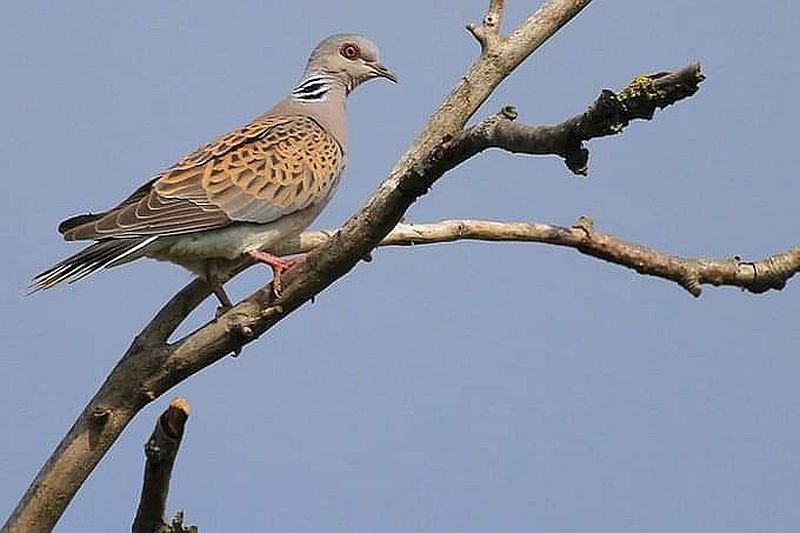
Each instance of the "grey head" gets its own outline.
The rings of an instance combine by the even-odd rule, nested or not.
[[[378,47],[370,40],[358,34],[338,34],[326,38],[319,43],[312,52],[298,88],[304,85],[309,88],[307,82],[316,78],[323,79],[330,79],[341,84],[348,93],[363,82],[376,78],[384,78],[396,83],[397,79],[394,73],[380,62]],[[303,92],[314,94],[312,90]]]
[[[323,40],[313,49],[301,79],[285,100],[266,113],[266,115],[286,114],[302,114],[312,118],[334,137],[346,155],[347,149],[346,120],[345,110],[347,97],[359,84],[374,78],[384,78],[394,82],[398,81],[394,73],[380,62],[377,46],[371,40],[356,34],[336,34]]]

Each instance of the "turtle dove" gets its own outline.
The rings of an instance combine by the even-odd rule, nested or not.
[[[76,281],[102,269],[118,266],[145,256],[181,265],[207,281],[225,310],[232,305],[221,284],[233,266],[245,255],[272,266],[274,292],[280,292],[281,274],[295,262],[271,255],[270,250],[275,244],[298,235],[311,224],[331,198],[346,164],[347,150],[345,105],[347,97],[361,82],[380,77],[396,82],[396,76],[380,62],[377,46],[365,37],[353,34],[338,34],[325,39],[313,50],[301,79],[285,99],[248,124],[202,146],[134,191],[129,197],[108,211],[71,217],[60,224],[58,229],[66,241],[89,240],[97,241],[34,277],[29,290],[33,292]]]

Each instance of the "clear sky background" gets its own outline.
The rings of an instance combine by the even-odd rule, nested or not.
[[[798,280],[779,293],[760,295],[710,287],[696,300],[676,285],[553,247],[529,244],[462,244],[383,250],[256,343],[183,383],[139,415],[88,480],[60,522],[59,532],[127,531],[138,501],[143,465],[142,447],[158,415],[176,393],[187,397],[194,409],[173,478],[169,509],[185,508],[188,522],[206,531],[354,532],[645,531],[795,532],[800,528],[800,430]],[[139,329],[190,276],[175,266],[146,261],[100,274],[64,290],[22,297],[28,278],[77,248],[61,241],[55,225],[69,215],[107,207],[203,141],[245,122],[276,102],[293,86],[314,43],[330,33],[355,30],[373,37],[402,83],[373,82],[359,89],[350,101],[351,163],[336,197],[314,227],[335,228],[365,201],[479,50],[462,25],[481,19],[487,0],[376,2],[358,0],[289,2],[237,1],[46,2],[35,0],[0,5],[2,248],[0,330],[4,344],[0,376],[0,515],[5,516]],[[796,2],[596,1],[508,79],[478,117],[513,102],[528,123],[554,123],[582,111],[604,87],[619,89],[634,75],[702,62],[708,77],[699,94],[614,138],[593,141],[590,179],[574,178],[559,160],[489,152],[452,171],[408,213],[412,222],[461,217],[570,223],[589,213],[601,230],[682,255],[759,257],[798,245],[797,131],[800,77],[797,54],[800,8]],[[229,288],[240,299],[266,281],[269,272],[254,268]],[[539,3],[508,0],[507,29],[519,22]],[[214,313],[210,301],[195,316],[194,326]]]

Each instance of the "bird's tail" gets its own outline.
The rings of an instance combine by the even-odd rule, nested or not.
[[[156,235],[152,237],[125,239],[110,239],[97,242],[58,263],[34,277],[29,286],[27,293],[31,294],[45,289],[49,289],[62,284],[70,284],[104,268],[110,268],[135,258],[131,256],[158,238]]]

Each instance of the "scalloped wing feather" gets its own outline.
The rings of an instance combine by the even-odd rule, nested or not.
[[[257,122],[193,153],[161,177],[155,185],[155,190],[164,197],[185,199],[202,204],[207,202],[222,209],[231,220],[264,224],[291,213],[305,208],[327,197],[334,187],[343,167],[343,153],[337,141],[314,120],[305,116],[282,116]],[[220,146],[228,146],[228,151],[221,151]]]
[[[324,200],[333,191],[344,165],[342,149],[334,138],[312,119],[304,116],[264,117],[199,148],[158,177],[139,188],[127,199],[108,212],[88,218],[86,223],[74,225],[65,224],[64,239],[72,240],[142,237],[156,235],[172,235],[220,228],[236,221],[265,224]],[[80,221],[80,216],[69,220]]]

